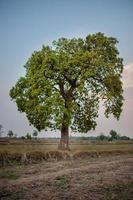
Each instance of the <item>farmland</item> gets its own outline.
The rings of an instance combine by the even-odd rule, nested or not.
[[[107,142],[85,141],[71,141],[70,144],[71,152],[63,152],[62,155],[68,155],[65,157],[61,157],[61,152],[57,151],[58,140],[35,140],[31,141],[13,140],[0,142],[0,150],[1,154],[5,152],[10,155],[14,155],[27,153],[27,156],[31,154],[33,159],[26,163],[12,162],[7,162],[6,165],[0,168],[0,194],[2,200],[22,199],[30,199],[63,200],[71,199],[72,200],[100,200],[104,199],[109,200],[128,200],[132,199],[133,191],[132,184],[133,186],[133,145],[132,141]],[[35,159],[34,155],[38,152],[44,159]],[[46,155],[51,155],[50,159],[46,159]]]
[[[5,140],[1,140],[0,143],[0,151],[2,151],[17,152],[24,153],[30,151],[39,151],[44,152],[46,151],[57,150],[59,142],[59,139],[43,139],[33,140],[9,139],[11,140],[7,139]],[[94,141],[74,140],[70,140],[70,146],[71,152],[82,151],[98,151],[117,150],[126,150],[133,149],[133,141],[117,141],[113,142],[101,141]]]

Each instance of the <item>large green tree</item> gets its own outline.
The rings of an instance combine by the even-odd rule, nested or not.
[[[76,39],[75,38],[71,39],[62,38],[54,41],[52,46],[43,46],[41,50],[34,52],[25,65],[26,73],[25,77],[21,77],[10,91],[11,98],[15,100],[19,111],[21,112],[25,112],[30,124],[33,124],[39,131],[48,128],[61,130],[61,138],[59,146],[60,149],[69,149],[69,128],[76,132],[76,131],[85,133],[96,127],[96,119],[98,116],[99,103],[100,99],[104,103],[105,111],[105,116],[107,117],[112,113],[118,120],[122,109],[122,104],[123,100],[122,93],[123,92],[122,87],[121,76],[123,69],[122,59],[120,57],[116,45],[118,41],[112,37],[108,37],[101,33],[97,33],[95,34],[89,35],[84,39],[80,38]]]

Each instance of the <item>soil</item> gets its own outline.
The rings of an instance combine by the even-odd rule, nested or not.
[[[6,167],[0,169],[0,200],[10,200],[14,199],[19,200],[105,200],[131,200],[133,196],[133,157],[130,153],[129,155],[122,155],[102,157],[96,158],[80,159],[63,161],[43,162],[38,164],[22,165]],[[11,176],[6,176],[10,174]]]

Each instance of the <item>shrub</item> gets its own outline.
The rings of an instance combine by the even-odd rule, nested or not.
[[[22,140],[26,139],[25,136],[21,136],[21,139],[24,139]]]
[[[26,139],[31,140],[32,138],[32,137],[28,132],[25,137]]]
[[[69,178],[67,176],[64,175],[56,177],[54,184],[56,187],[62,188],[66,188],[68,186],[69,182]]]
[[[8,164],[9,162],[9,158],[8,160],[9,155],[7,151],[3,151],[5,152],[0,152],[0,166],[4,166]]]
[[[12,153],[10,154],[9,152],[8,157],[9,161],[12,162],[20,162],[22,157],[22,154],[20,153]]]
[[[125,136],[121,136],[120,139],[123,140],[130,140],[130,137]]]
[[[33,161],[41,161],[45,159],[45,154],[42,152],[38,151],[34,151],[32,152],[28,152],[26,155],[28,160]]]
[[[55,151],[48,151],[50,152],[46,152],[45,156],[46,160],[57,160],[57,161],[66,159],[70,158],[70,156],[67,152]]]
[[[99,155],[97,151],[79,151],[75,153],[74,153],[73,157],[74,159],[81,158],[81,159],[89,157],[98,157]]]
[[[4,166],[8,164],[20,163],[21,162],[22,154],[20,153],[10,153],[6,151],[2,152],[0,152],[0,160],[1,166]]]
[[[97,140],[104,141],[104,140],[108,140],[109,137],[104,135],[105,134],[100,134],[97,138]]]

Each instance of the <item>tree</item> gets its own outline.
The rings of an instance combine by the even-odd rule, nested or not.
[[[11,138],[12,138],[14,134],[12,130],[9,130],[7,135]]]
[[[122,105],[123,103],[121,75],[123,70],[123,62],[121,58],[119,58],[119,53],[116,47],[117,42],[116,38],[108,37],[101,33],[98,33],[89,35],[84,39],[80,38],[76,39],[75,38],[71,39],[62,38],[53,42],[53,46],[43,46],[41,50],[34,52],[25,65],[26,73],[25,77],[21,77],[10,91],[11,98],[16,101],[19,112],[25,112],[30,124],[33,124],[39,131],[45,129],[46,131],[49,127],[52,130],[58,129],[61,130],[61,137],[59,147],[61,149],[69,149],[69,128],[76,132],[83,132],[85,133],[92,129],[95,129],[96,125],[96,118],[98,117],[99,101],[102,100],[105,107],[105,116],[107,117],[112,113],[118,120],[122,109]]]
[[[0,137],[2,137],[3,129],[2,131],[3,127],[0,123]]]
[[[112,130],[110,132],[111,140],[117,139],[119,136],[116,131]]]
[[[130,140],[130,137],[126,136],[122,136],[121,135],[120,140]]]
[[[102,141],[107,139],[109,137],[105,136],[102,132],[98,137],[98,139]]]
[[[33,138],[31,136],[28,132],[25,137],[26,138],[30,140]]]
[[[38,133],[35,129],[33,132],[33,137],[37,137]]]
[[[26,139],[25,136],[21,136],[21,139],[24,139],[22,140]]]

